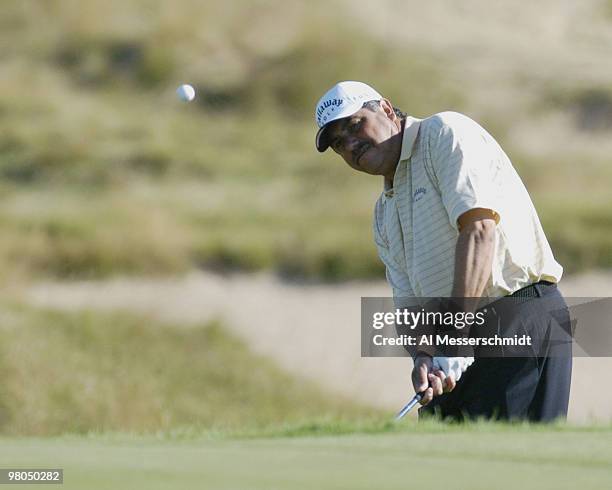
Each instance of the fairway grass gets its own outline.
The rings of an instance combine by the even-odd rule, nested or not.
[[[387,433],[308,436],[293,437],[215,438],[200,437],[192,438],[111,436],[70,437],[43,439],[0,439],[0,454],[3,467],[60,467],[64,469],[64,488],[95,489],[117,488],[144,489],[178,488],[290,490],[305,489],[398,489],[413,488],[530,489],[609,489],[612,481],[612,428],[575,428],[564,426],[544,426],[484,424],[453,426],[432,423],[418,425],[408,421]]]

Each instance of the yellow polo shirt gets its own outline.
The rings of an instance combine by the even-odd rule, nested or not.
[[[378,253],[386,268],[386,274],[398,307],[414,304],[409,298],[450,296],[453,287],[455,252],[458,235],[457,218],[472,208],[488,208],[496,213],[495,251],[490,279],[483,294],[483,303],[504,296],[539,280],[559,282],[563,269],[553,255],[530,197],[508,157],[490,134],[467,116],[453,112],[443,112],[422,120],[408,117],[405,124],[400,159],[395,172],[392,188],[385,189],[375,204],[373,231]]]

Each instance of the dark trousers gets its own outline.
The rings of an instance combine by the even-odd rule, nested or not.
[[[569,314],[566,303],[555,285],[538,285],[530,286],[536,289],[538,298],[519,300],[514,304],[506,299],[493,303],[493,307],[487,307],[486,327],[492,332],[502,329],[505,336],[526,334],[532,336],[533,344],[528,354],[522,349],[516,358],[511,350],[489,357],[492,353],[475,350],[475,361],[463,374],[453,391],[437,397],[419,411],[419,415],[433,415],[457,421],[476,419],[547,421],[567,418],[571,378],[572,361],[571,330]]]

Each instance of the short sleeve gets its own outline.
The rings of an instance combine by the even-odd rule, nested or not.
[[[432,167],[451,225],[458,230],[458,219],[463,213],[476,208],[483,208],[492,210],[498,223],[501,215],[501,195],[502,189],[500,148],[490,135],[474,121],[467,117],[457,113],[442,113],[441,117],[434,118],[437,124],[431,128],[429,142],[429,163]]]

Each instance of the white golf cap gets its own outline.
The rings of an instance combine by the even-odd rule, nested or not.
[[[356,81],[344,81],[338,83],[325,93],[317,104],[315,112],[315,118],[319,129],[316,136],[316,146],[319,152],[325,151],[329,146],[329,142],[326,137],[325,133],[327,128],[330,123],[336,120],[351,116],[361,108],[365,102],[383,99],[382,95],[370,86],[364,83]]]

